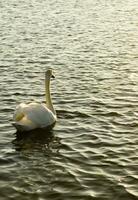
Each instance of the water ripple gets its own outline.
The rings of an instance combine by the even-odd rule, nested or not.
[[[1,82],[0,89],[0,98],[1,102],[0,109],[0,130],[1,134],[0,147],[0,199],[6,200],[11,199],[21,199],[26,200],[30,199],[55,200],[91,200],[136,200],[138,197],[138,178],[137,174],[138,158],[137,150],[138,142],[137,132],[138,128],[137,117],[138,97],[137,54],[138,50],[137,41],[137,0],[115,1],[100,1],[96,0],[92,1],[75,1],[71,0],[64,2],[63,0],[57,1],[53,0],[13,1],[4,0],[0,4],[1,8],[0,27],[0,78]],[[21,135],[15,131],[11,124],[13,114],[17,104],[24,102],[29,102],[33,100],[45,103],[44,72],[52,67],[56,77],[55,81],[51,81],[51,91],[54,105],[57,111],[58,121],[52,132],[53,133],[35,131],[36,133]]]

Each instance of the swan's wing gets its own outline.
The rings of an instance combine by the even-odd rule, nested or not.
[[[13,116],[13,120],[16,121],[20,121],[24,116],[24,112],[23,111],[26,106],[26,104],[22,103],[17,106]]]
[[[25,111],[26,114],[28,119],[32,121],[32,122],[40,127],[44,127],[52,124],[55,122],[56,118],[53,114],[47,107],[42,104],[36,103],[31,103],[27,106],[29,107],[26,107],[24,111]]]
[[[30,121],[27,117],[26,113],[24,112],[27,106],[27,104],[23,103],[22,103],[17,106],[13,116],[14,123],[13,121],[12,125],[15,126],[16,129],[20,131],[25,131],[30,130],[37,127],[36,126],[36,125]]]
[[[47,107],[42,104],[37,103],[33,102],[35,103],[24,104],[20,104],[17,108],[16,112],[15,113],[15,118],[17,119],[21,118],[20,119],[18,122],[18,124],[30,126],[33,128],[40,128],[48,126],[52,124],[56,121],[56,117],[53,114]]]

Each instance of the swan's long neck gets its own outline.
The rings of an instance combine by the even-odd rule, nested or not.
[[[51,110],[54,115],[56,115],[56,111],[54,109],[52,102],[50,91],[50,77],[46,75],[45,78],[45,88],[46,92],[45,90],[46,98],[46,103],[47,107]]]

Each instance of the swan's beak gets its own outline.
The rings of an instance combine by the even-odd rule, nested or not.
[[[56,77],[52,74],[51,78],[55,78]]]

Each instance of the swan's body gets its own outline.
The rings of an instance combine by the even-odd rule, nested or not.
[[[15,123],[13,123],[13,124],[17,130],[18,131],[22,132],[23,131],[28,131],[33,130],[39,128],[46,128],[54,125],[57,119],[56,117],[56,113],[52,104],[52,102],[50,92],[50,79],[52,75],[52,71],[50,70],[49,69],[46,73],[45,88],[46,86],[46,100],[47,104],[46,105],[44,104],[34,102],[26,104],[25,103],[21,103],[21,104],[17,106],[13,119],[14,119]]]

